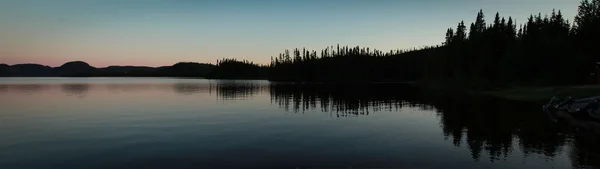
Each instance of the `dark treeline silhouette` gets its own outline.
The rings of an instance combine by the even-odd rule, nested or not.
[[[548,118],[544,113],[531,113],[539,111],[539,106],[530,104],[468,94],[460,95],[439,93],[409,85],[387,83],[373,84],[319,84],[309,83],[305,84],[271,83],[269,89],[272,102],[286,111],[297,113],[303,113],[312,111],[329,113],[336,117],[361,116],[375,114],[384,111],[394,112],[407,108],[416,108],[435,111],[439,118],[444,135],[454,146],[468,148],[474,161],[486,160],[492,162],[508,159],[517,148],[526,155],[522,158],[530,156],[539,155],[551,160],[563,153],[568,153],[575,168],[586,167],[600,167],[596,160],[600,152],[592,134],[583,131],[577,132],[567,127],[558,126],[548,120],[539,120]]]
[[[216,65],[211,71],[206,78],[223,79],[266,79],[267,72],[268,70],[268,66],[261,65],[250,62],[246,60],[240,61],[236,59],[222,59],[218,60]]]
[[[496,13],[492,23],[487,25],[483,11],[480,11],[477,16],[475,22],[470,24],[468,33],[464,22],[460,22],[455,30],[451,28],[447,30],[443,57],[431,58],[428,62],[433,64],[431,71],[427,74],[429,78],[447,80],[451,79],[462,82],[470,82],[484,86],[495,85],[508,85],[512,82],[523,82],[541,84],[555,84],[559,85],[572,84],[581,84],[589,82],[590,78],[589,74],[593,71],[596,58],[593,53],[584,51],[581,44],[590,41],[592,37],[576,38],[588,33],[579,29],[591,26],[576,19],[575,27],[571,28],[569,21],[564,18],[560,11],[552,11],[550,16],[539,13],[535,16],[531,15],[524,24],[518,27],[512,17],[505,18]],[[580,11],[580,15],[587,15]]]
[[[544,15],[540,13],[530,16],[524,23],[519,23],[511,17],[502,17],[497,12],[491,23],[487,23],[483,11],[478,12],[475,22],[468,25],[462,20],[455,29],[449,28],[446,33],[446,40],[441,45],[405,51],[399,50],[385,52],[368,48],[331,46],[317,53],[317,51],[302,49],[287,50],[277,57],[272,58],[269,80],[276,81],[347,82],[407,81],[424,80],[458,84],[471,87],[492,87],[512,85],[519,83],[547,85],[585,84],[595,77],[589,75],[595,71],[596,61],[600,61],[600,54],[594,46],[600,35],[600,0],[583,0],[572,25],[562,14],[560,10]]]
[[[305,49],[294,49],[291,54],[288,49],[277,57],[272,58],[269,80],[276,81],[331,82],[378,82],[401,81],[413,81],[418,79],[424,75],[422,69],[424,62],[420,57],[430,55],[438,55],[440,46],[424,47],[420,49],[406,50],[393,50],[388,52],[384,52],[376,49],[356,47],[342,46],[338,45],[322,49],[319,54],[315,50],[310,51]]]

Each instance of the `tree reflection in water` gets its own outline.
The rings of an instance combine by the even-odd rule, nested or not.
[[[62,91],[65,93],[78,96],[81,97],[85,97],[85,95],[89,90],[91,86],[88,84],[82,83],[84,84],[62,84],[61,87]]]
[[[218,97],[222,100],[246,100],[253,96],[266,90],[267,86],[263,84],[257,83],[252,83],[250,82],[246,83],[242,83],[230,81],[219,81],[215,84],[213,84]]]
[[[299,84],[273,83],[268,86],[272,101],[286,111],[300,113],[310,110],[334,113],[339,117],[368,115],[374,112],[383,111],[398,111],[403,107],[418,107],[422,109],[435,111],[440,118],[445,139],[451,139],[453,144],[458,147],[466,146],[470,150],[472,158],[476,161],[482,160],[482,153],[486,153],[489,157],[488,161],[506,160],[517,147],[527,156],[535,154],[545,156],[549,161],[569,148],[574,167],[582,167],[586,166],[599,167],[599,163],[595,159],[600,159],[598,141],[593,134],[576,133],[567,127],[557,125],[549,121],[544,113],[539,111],[539,105],[535,105],[508,101],[480,96],[437,93],[402,84],[373,84],[351,85],[317,84]]]

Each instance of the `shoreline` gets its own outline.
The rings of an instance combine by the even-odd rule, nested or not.
[[[449,93],[489,96],[507,100],[540,104],[545,104],[550,98],[554,97],[565,98],[570,96],[576,98],[582,98],[596,96],[600,95],[600,85],[582,85],[560,86],[535,86],[517,85],[509,87],[492,89],[477,89],[477,86],[472,87],[455,83],[424,81],[400,81],[396,82],[392,81],[372,82],[310,82],[276,81],[263,78],[249,78],[245,79],[227,78],[196,77],[176,76],[21,76],[17,77],[1,77],[4,78],[166,78],[189,79],[225,80],[265,80],[270,82],[279,83],[317,84],[403,84],[415,86],[427,90]]]
[[[600,95],[600,85],[581,85],[559,86],[514,86],[502,88],[473,90],[468,88],[467,86],[454,84],[434,83],[419,82],[413,84],[419,87],[429,90],[434,90],[452,93],[462,93],[488,96],[515,101],[542,104],[548,103],[549,99],[556,96],[562,99],[570,96],[576,98],[582,98]]]
[[[595,96],[600,95],[600,85],[574,85],[572,86],[564,86],[530,87],[514,87],[503,89],[498,90],[486,91],[482,92],[482,94],[513,100],[531,102],[539,103],[543,103],[547,102],[550,98],[555,96],[562,99],[570,96],[576,98],[583,98]]]

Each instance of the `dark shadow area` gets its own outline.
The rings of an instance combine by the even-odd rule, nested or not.
[[[570,144],[571,150],[569,154],[572,164],[574,168],[581,168],[585,166],[589,166],[593,168],[600,168],[600,161],[597,159],[600,159],[600,145],[597,144],[600,143],[600,136],[589,133],[579,133],[574,136],[573,142]]]
[[[374,84],[358,84],[352,85],[272,83],[270,87],[271,101],[286,111],[293,112],[318,111],[335,113],[337,117],[370,115],[379,111],[398,111],[405,107],[409,107],[435,111],[440,120],[441,126],[446,139],[450,140],[457,147],[466,147],[475,161],[486,160],[491,161],[506,160],[517,146],[525,154],[524,158],[530,155],[541,155],[551,161],[559,154],[569,149],[573,149],[571,157],[574,163],[580,167],[591,166],[598,167],[598,163],[593,159],[597,159],[599,150],[596,142],[589,139],[594,134],[584,133],[578,133],[569,128],[552,123],[540,109],[538,105],[510,101],[475,95],[460,95],[427,91],[410,85],[388,83]],[[482,160],[483,156],[488,158]]]
[[[563,129],[547,119],[546,115],[542,113],[536,105],[514,102],[486,97],[465,95],[461,96],[443,94],[425,93],[417,94],[418,97],[413,100],[408,101],[432,105],[436,108],[437,112],[443,126],[443,132],[447,139],[451,139],[454,145],[458,147],[464,146],[468,147],[474,160],[481,160],[482,153],[486,153],[489,157],[488,161],[504,160],[510,155],[513,150],[513,145],[518,144],[520,148],[526,156],[529,154],[541,154],[551,159],[561,152],[563,148],[568,142],[568,137]]]

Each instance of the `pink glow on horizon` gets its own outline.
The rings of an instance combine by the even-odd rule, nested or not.
[[[58,67],[68,62],[75,61],[82,61],[87,63],[94,67],[98,68],[112,66],[147,66],[151,67],[170,66],[175,64],[179,62],[194,62],[203,63],[216,64],[216,60],[204,58],[189,59],[185,60],[176,58],[163,58],[157,57],[150,59],[142,60],[144,59],[126,58],[122,58],[118,59],[114,58],[95,58],[97,57],[81,58],[51,57],[52,56],[44,57],[34,57],[26,55],[19,55],[19,57],[6,57],[2,56],[0,60],[0,64],[6,64],[10,65],[21,64],[38,64],[53,67]],[[259,64],[268,64],[270,63],[269,59],[257,60],[247,59]],[[239,58],[237,59],[243,60],[243,58]]]
[[[211,62],[193,61],[194,60],[186,61],[179,61],[157,60],[134,61],[132,60],[122,62],[118,61],[113,61],[94,59],[76,59],[70,60],[51,58],[46,58],[41,60],[37,60],[26,58],[22,59],[11,59],[5,60],[0,63],[5,64],[11,65],[20,64],[38,64],[53,67],[58,67],[68,62],[75,61],[82,61],[87,63],[94,67],[101,68],[99,67],[118,66],[147,66],[151,67],[170,66],[178,62],[191,62],[208,63],[215,64]]]

